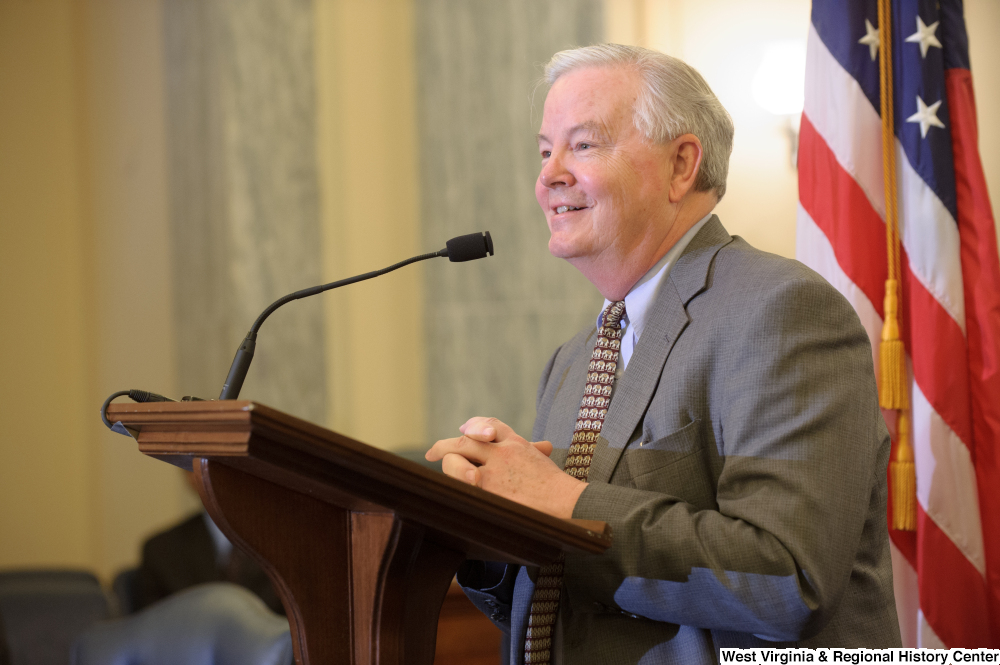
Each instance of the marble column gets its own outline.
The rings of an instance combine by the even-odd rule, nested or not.
[[[457,434],[457,427],[471,415],[495,415],[530,437],[538,377],[552,352],[584,325],[593,324],[603,299],[570,265],[548,256],[546,223],[532,193],[539,166],[536,139],[546,87],[538,84],[542,65],[557,50],[599,42],[603,36],[601,0],[483,0],[465,3],[451,0],[416,0],[416,38],[421,182],[421,225],[426,247],[437,247],[450,236],[489,229],[496,243],[496,257],[465,264],[428,263],[425,274],[428,396],[428,432],[430,440]]]
[[[207,398],[217,398],[235,350],[258,314],[272,301],[289,292],[321,282],[313,48],[314,14],[311,0],[164,0],[171,222],[175,276],[175,314],[178,334],[179,390]],[[326,391],[323,352],[323,315],[319,298],[291,303],[271,316],[262,327],[253,364],[241,395],[317,422],[325,422]]]

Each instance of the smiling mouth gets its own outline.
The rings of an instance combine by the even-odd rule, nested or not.
[[[583,209],[585,207],[563,206],[558,206],[555,211],[558,215],[569,211],[574,211]]]

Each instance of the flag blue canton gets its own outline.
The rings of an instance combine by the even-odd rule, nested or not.
[[[950,132],[950,119],[944,73],[946,68],[968,68],[968,42],[960,0],[893,0],[892,5],[894,72],[894,128],[908,162],[937,196],[953,218],[957,219],[954,165]],[[819,36],[834,57],[857,82],[877,113],[880,109],[878,58],[871,59],[869,46],[859,42],[866,34],[866,21],[878,29],[877,0],[814,0],[811,19]],[[921,104],[930,111],[924,111],[924,118],[936,118],[944,127],[931,124],[924,129],[915,117],[922,109]],[[923,47],[917,39],[921,31],[921,22],[925,33],[932,36]]]

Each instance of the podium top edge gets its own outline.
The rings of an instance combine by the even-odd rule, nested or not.
[[[505,514],[545,540],[555,540],[586,551],[601,552],[611,545],[610,527],[603,522],[560,519],[451,478],[386,450],[362,442],[324,427],[252,400],[206,400],[189,402],[113,403],[108,410],[109,419],[138,430],[141,449],[144,429],[159,440],[169,431],[189,433],[204,427],[209,431],[225,430],[245,432],[248,437],[261,436],[268,446],[280,439],[294,438],[307,444],[308,452],[297,445],[291,447],[319,463],[326,463],[357,473],[363,470],[374,471],[381,483],[402,488],[404,493],[451,508],[465,503],[470,517],[474,514],[487,521],[504,521]],[[173,454],[211,458],[220,454],[220,449],[199,444],[189,436],[173,445]],[[259,453],[267,457],[268,450],[239,446],[239,455],[253,458]],[[168,453],[161,448],[159,454]]]

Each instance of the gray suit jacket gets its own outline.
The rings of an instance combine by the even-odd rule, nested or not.
[[[693,239],[664,282],[627,369],[616,387],[590,471],[589,484],[575,508],[574,517],[610,522],[614,545],[603,555],[570,554],[566,556],[559,625],[562,663],[710,663],[718,660],[718,648],[731,646],[878,647],[901,646],[894,602],[886,517],[886,470],[890,441],[879,410],[869,340],[852,307],[832,286],[800,263],[764,253],[735,238],[713,217]],[[572,436],[596,332],[592,328],[579,334],[556,351],[542,375],[533,438],[554,443],[553,458],[561,467]],[[458,577],[474,602],[511,636],[511,663],[523,663],[523,641],[535,570],[498,564],[467,563]]]

